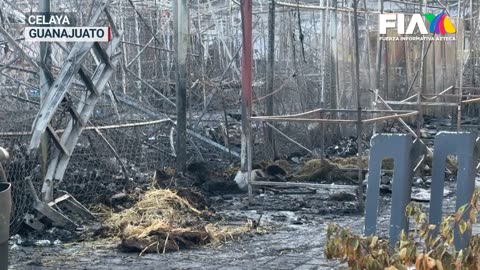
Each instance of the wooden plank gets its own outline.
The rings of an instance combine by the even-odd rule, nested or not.
[[[338,190],[341,189],[345,189],[354,190],[358,188],[358,186],[348,185],[344,185],[322,184],[314,183],[292,182],[279,182],[257,181],[250,181],[249,183],[254,186],[264,186],[285,187],[302,187],[306,188],[323,189],[334,189]]]
[[[63,99],[73,81],[75,75],[79,70],[84,59],[93,45],[91,42],[86,42],[82,43],[76,43],[67,58],[66,63],[50,89],[48,94],[45,99],[45,102],[41,106],[33,125],[32,131],[33,131],[30,143],[29,150],[38,149],[41,139],[41,138]],[[90,20],[89,25],[93,25],[97,21],[106,5],[107,2],[104,2]]]
[[[86,125],[86,122],[84,120],[79,114],[75,106],[74,105],[70,105],[68,109],[68,110],[72,116],[82,127]]]
[[[110,65],[110,57],[101,46],[98,42],[94,42],[94,46],[93,47],[98,56],[103,60],[102,62],[107,65]]]
[[[82,68],[79,69],[79,74],[85,85],[87,89],[91,91],[93,93],[98,96],[100,96],[100,94],[98,90],[91,80],[90,77],[86,71]]]
[[[420,104],[420,105],[425,106],[454,106],[454,107],[458,106],[458,103],[437,102],[420,102],[422,103],[414,102],[410,102],[392,101],[384,101],[388,104],[393,105],[407,105],[411,106],[416,105],[416,106]]]
[[[70,156],[70,153],[61,142],[61,140],[58,136],[53,128],[49,123],[47,126],[48,135],[49,134],[54,143],[57,147],[57,148],[61,150],[65,155]]]
[[[119,36],[120,36],[119,31],[116,26],[112,16],[107,7],[106,8],[105,6],[104,11],[110,24],[110,28],[112,29],[114,35]]]
[[[117,62],[115,61],[111,64],[99,65],[93,76],[92,81],[98,90],[100,95],[101,95],[105,86],[113,72],[112,66]],[[62,138],[62,142],[65,142],[66,149],[73,151],[83,129],[83,127],[75,126],[70,122]],[[78,109],[82,118],[86,120],[90,119],[94,109],[99,99],[99,96],[91,95],[85,97],[85,101],[79,104]],[[54,179],[60,180],[63,179],[64,174],[69,161],[70,157],[65,155],[60,155],[57,159],[58,163],[55,170]],[[109,55],[114,52],[121,40],[121,35],[114,38],[106,51],[108,56],[107,59],[111,56]]]
[[[198,134],[193,131],[187,129],[187,133],[192,136],[203,142],[213,146],[222,151],[231,155],[235,157],[240,158],[240,154],[221,145],[213,141]]]
[[[76,224],[71,220],[59,212],[55,210],[46,203],[40,201],[35,204],[34,208],[52,221],[55,226],[57,226],[70,229],[76,229]]]
[[[252,117],[251,120],[254,121],[264,121],[275,122],[273,121],[282,122],[311,122],[315,123],[315,122],[319,123],[323,122],[334,123],[355,123],[358,121],[357,120],[337,119],[319,119],[311,118],[313,119],[307,118],[280,118],[274,117],[276,118],[256,116],[258,117]]]
[[[16,48],[16,52],[19,52],[23,57],[23,59],[27,61],[31,64],[38,70],[40,70],[40,68],[38,64],[31,58],[15,40],[13,37],[11,37],[9,33],[0,25],[0,32],[8,42],[10,44],[14,47]]]
[[[55,200],[48,203],[49,206],[52,207],[55,205],[67,200],[71,197],[69,196],[71,195],[65,194],[61,196],[55,199]]]

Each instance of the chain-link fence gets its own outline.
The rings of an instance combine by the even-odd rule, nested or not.
[[[84,203],[101,201],[115,193],[148,182],[149,175],[156,169],[174,164],[175,118],[175,81],[173,16],[171,1],[147,1],[143,4],[137,1],[119,0],[108,6],[118,28],[124,31],[121,46],[122,55],[89,123],[79,139],[63,180],[57,187],[71,193]],[[308,7],[285,3],[277,5],[276,13],[274,82],[273,93],[266,93],[266,80],[268,32],[268,0],[254,2],[254,115],[266,115],[266,97],[273,97],[275,115],[300,113],[321,107],[328,108],[356,109],[356,98],[353,93],[354,57],[353,16],[350,6],[351,1],[326,1],[330,9],[316,9],[317,1],[302,1]],[[190,161],[201,160],[226,166],[234,160],[228,151],[240,152],[241,34],[241,18],[237,1],[190,1],[190,35],[188,56],[188,127],[191,132],[187,143]],[[13,184],[14,213],[13,231],[17,230],[24,214],[31,210],[32,201],[27,180],[31,179],[37,191],[41,188],[43,169],[40,158],[27,151],[30,139],[30,130],[40,105],[39,77],[28,61],[3,40],[1,41],[0,92],[3,103],[0,109],[0,146],[8,148],[12,159],[5,164],[9,179]],[[380,95],[397,101],[407,95],[410,86],[418,90],[419,80],[413,82],[419,69],[420,43],[404,42],[386,44],[380,53],[383,60],[380,71]],[[363,12],[358,15],[362,102],[364,108],[372,108],[373,95],[367,90],[376,85],[377,23],[376,15]],[[293,140],[312,150],[321,146],[321,125],[300,123],[278,123],[273,124],[283,135],[276,131],[277,151],[280,157],[302,150]],[[17,6],[1,2],[7,29],[31,58],[39,62],[39,44],[29,44],[21,39],[21,26],[12,22],[20,20],[23,14],[37,9],[35,1],[18,1]],[[84,25],[97,6],[89,1],[52,1],[55,11],[75,12],[78,16],[77,21]],[[429,94],[443,90],[440,86],[454,84],[455,59],[452,43],[447,45],[445,72],[437,72],[444,82],[428,89]],[[265,123],[254,123],[255,160],[270,159],[272,150],[265,140]],[[329,145],[339,138],[353,133],[353,125],[340,127],[335,124],[324,125],[325,144]],[[52,44],[52,72],[55,76],[62,67],[71,44]],[[465,70],[465,82],[473,87],[478,83],[478,52],[474,53]],[[70,116],[66,112],[69,104],[64,104],[65,110],[57,112],[52,125],[61,132]],[[85,90],[77,76],[72,86],[76,89],[67,97],[74,103],[80,101]],[[92,73],[96,64],[93,56],[88,56],[84,66]],[[364,1],[365,7],[375,10],[377,1]],[[389,9],[404,10],[400,5],[389,6]],[[428,53],[426,63],[432,63],[432,53]],[[332,118],[345,118],[351,116],[336,114]],[[431,66],[427,77],[434,80]],[[99,24],[106,24],[106,19],[101,17]],[[437,57],[442,49],[435,47]],[[53,153],[50,146],[49,156]]]

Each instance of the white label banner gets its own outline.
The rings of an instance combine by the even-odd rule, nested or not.
[[[26,27],[24,33],[26,41],[41,42],[108,42],[111,40],[111,36],[110,27]]]

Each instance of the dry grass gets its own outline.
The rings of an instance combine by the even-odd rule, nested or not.
[[[292,180],[299,182],[310,182],[325,183],[329,184],[333,183],[342,184],[356,184],[358,176],[358,173],[352,169],[356,168],[357,161],[356,157],[351,157],[349,158],[336,158],[331,160],[325,159],[323,161],[319,159],[314,159],[307,161],[301,169],[297,173],[292,176]],[[363,162],[368,164],[368,160],[363,160]]]
[[[342,158],[338,157],[332,158],[331,162],[337,165],[341,168],[358,168],[357,163],[357,157],[353,156],[353,157]],[[432,162],[433,160],[432,154],[428,154],[425,159],[424,163],[419,173],[421,175],[431,175]],[[452,156],[448,156],[446,162],[446,166],[451,173],[456,174],[457,170],[457,159]],[[382,169],[387,170],[394,170],[394,162],[393,158],[385,158],[382,162]],[[364,169],[367,169],[369,164],[369,157],[366,156],[362,158],[362,164]],[[304,168],[308,169],[308,161]]]
[[[358,168],[358,163],[357,158],[356,156],[352,156],[350,157],[343,158],[339,157],[333,157],[331,161],[336,164],[343,168]],[[367,156],[363,156],[365,157],[362,157],[362,167],[364,168],[368,168],[368,163],[369,159]]]
[[[105,224],[109,229],[110,236],[119,236],[122,240],[121,247],[126,250],[146,252],[159,252],[174,251],[196,245],[202,245],[211,243],[216,244],[233,239],[251,230],[250,222],[242,226],[227,226],[220,223],[213,223],[208,220],[214,215],[206,210],[199,210],[186,199],[179,196],[176,192],[166,189],[153,189],[145,193],[142,199],[137,202],[134,206],[119,213],[112,213],[110,217],[106,219]]]

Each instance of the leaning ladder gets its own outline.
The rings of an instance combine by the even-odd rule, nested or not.
[[[37,150],[40,146],[42,137],[47,136],[53,143],[53,151],[49,161],[41,192],[42,205],[47,205],[51,208],[56,206],[45,203],[66,201],[53,199],[53,183],[63,179],[69,161],[82,131],[88,122],[94,110],[95,105],[101,97],[104,89],[114,70],[114,66],[120,53],[114,54],[121,40],[122,32],[117,29],[107,8],[107,1],[100,6],[90,20],[88,25],[93,26],[104,13],[111,27],[112,38],[106,50],[97,42],[80,42],[75,44],[71,50],[59,74],[51,85],[33,124],[31,140],[29,150]],[[71,117],[61,135],[54,128],[51,122],[55,114],[63,110],[61,103],[67,104],[67,110]],[[69,97],[69,92],[73,91],[70,87],[75,78],[77,73],[87,90],[83,93],[80,100],[75,105]],[[98,62],[94,73],[90,74],[83,65],[89,53],[93,53]]]

